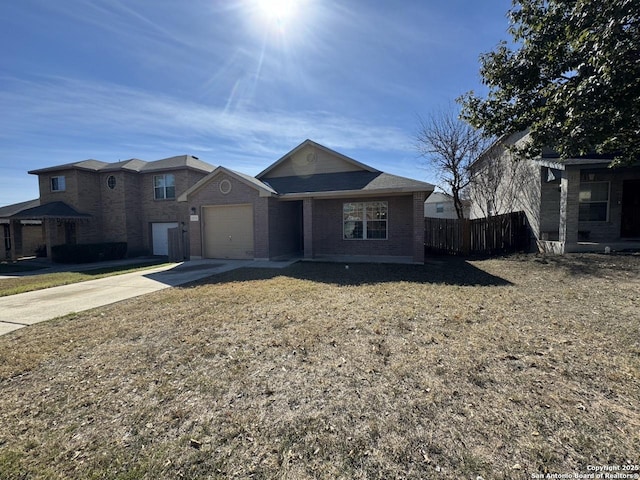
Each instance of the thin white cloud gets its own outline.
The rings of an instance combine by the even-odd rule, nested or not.
[[[223,108],[199,104],[163,94],[155,94],[119,85],[81,81],[62,78],[51,78],[41,81],[9,80],[5,78],[0,81],[8,87],[0,90],[0,102],[7,107],[5,116],[0,117],[0,135],[7,139],[25,137],[36,134],[60,135],[56,142],[70,141],[129,143],[149,137],[187,146],[195,144],[213,148],[217,145],[234,145],[249,155],[282,153],[306,138],[312,138],[333,148],[344,149],[363,149],[375,151],[406,151],[411,148],[411,140],[404,131],[396,127],[325,111],[306,110],[288,111],[277,110],[239,109],[229,112]],[[85,152],[84,156],[90,156],[93,152]],[[131,156],[136,156],[138,152],[130,152]]]

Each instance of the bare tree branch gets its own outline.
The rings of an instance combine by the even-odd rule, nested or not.
[[[484,138],[480,132],[458,118],[451,108],[449,110],[433,114],[425,119],[419,118],[419,129],[416,135],[416,148],[420,155],[426,159],[427,164],[434,168],[438,173],[439,179],[453,197],[454,205],[458,218],[464,218],[462,199],[463,192],[470,184],[470,166],[485,148],[488,144],[488,140]]]

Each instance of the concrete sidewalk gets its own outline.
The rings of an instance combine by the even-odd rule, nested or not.
[[[4,297],[0,297],[0,336],[17,329],[61,316],[94,308],[168,288],[199,280],[213,275],[243,267],[258,268],[283,268],[293,264],[295,260],[281,262],[242,260],[199,260],[172,264],[120,275]]]

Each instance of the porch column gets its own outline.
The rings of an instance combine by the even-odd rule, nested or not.
[[[44,237],[46,249],[47,256],[48,260],[52,260],[52,248],[54,245],[58,245],[58,234],[57,219],[46,218],[42,220],[44,225],[45,233]]]
[[[16,261],[22,254],[23,241],[22,236],[22,225],[20,220],[11,220],[10,223],[11,252],[11,261]]]
[[[303,228],[304,250],[304,258],[313,258],[313,228],[312,230],[313,222],[313,199],[309,198],[305,198],[303,201]]]
[[[413,261],[419,263],[424,263],[424,252],[425,248],[424,246],[425,230],[424,207],[424,202],[426,198],[426,192],[413,192]]]
[[[579,197],[580,181],[580,173],[579,169],[566,169],[562,172],[561,185],[560,208],[560,220],[559,239],[563,246],[563,253],[570,252],[576,249],[578,238]]]

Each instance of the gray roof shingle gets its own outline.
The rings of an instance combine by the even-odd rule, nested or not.
[[[209,173],[215,169],[215,167],[190,155],[182,155],[149,162],[135,158],[123,161],[109,163],[96,160],[88,160],[60,165],[29,171],[30,174],[38,174],[73,169],[87,170],[98,172],[113,172],[122,170],[127,171],[143,173],[148,173],[157,171],[172,170],[184,168],[192,169]]]
[[[0,218],[7,218],[11,217],[24,210],[39,206],[41,200],[37,199],[27,201],[0,207]]]
[[[72,218],[76,219],[83,218],[90,218],[91,215],[78,212],[77,210],[65,203],[60,201],[56,201],[23,210],[12,216],[13,219],[33,219],[56,218]]]
[[[381,172],[358,171],[352,172],[318,174],[305,177],[296,176],[282,177],[275,177],[263,180],[280,194],[290,194],[319,192],[362,191],[391,190],[395,189],[405,191],[431,191],[435,188],[431,184]]]

